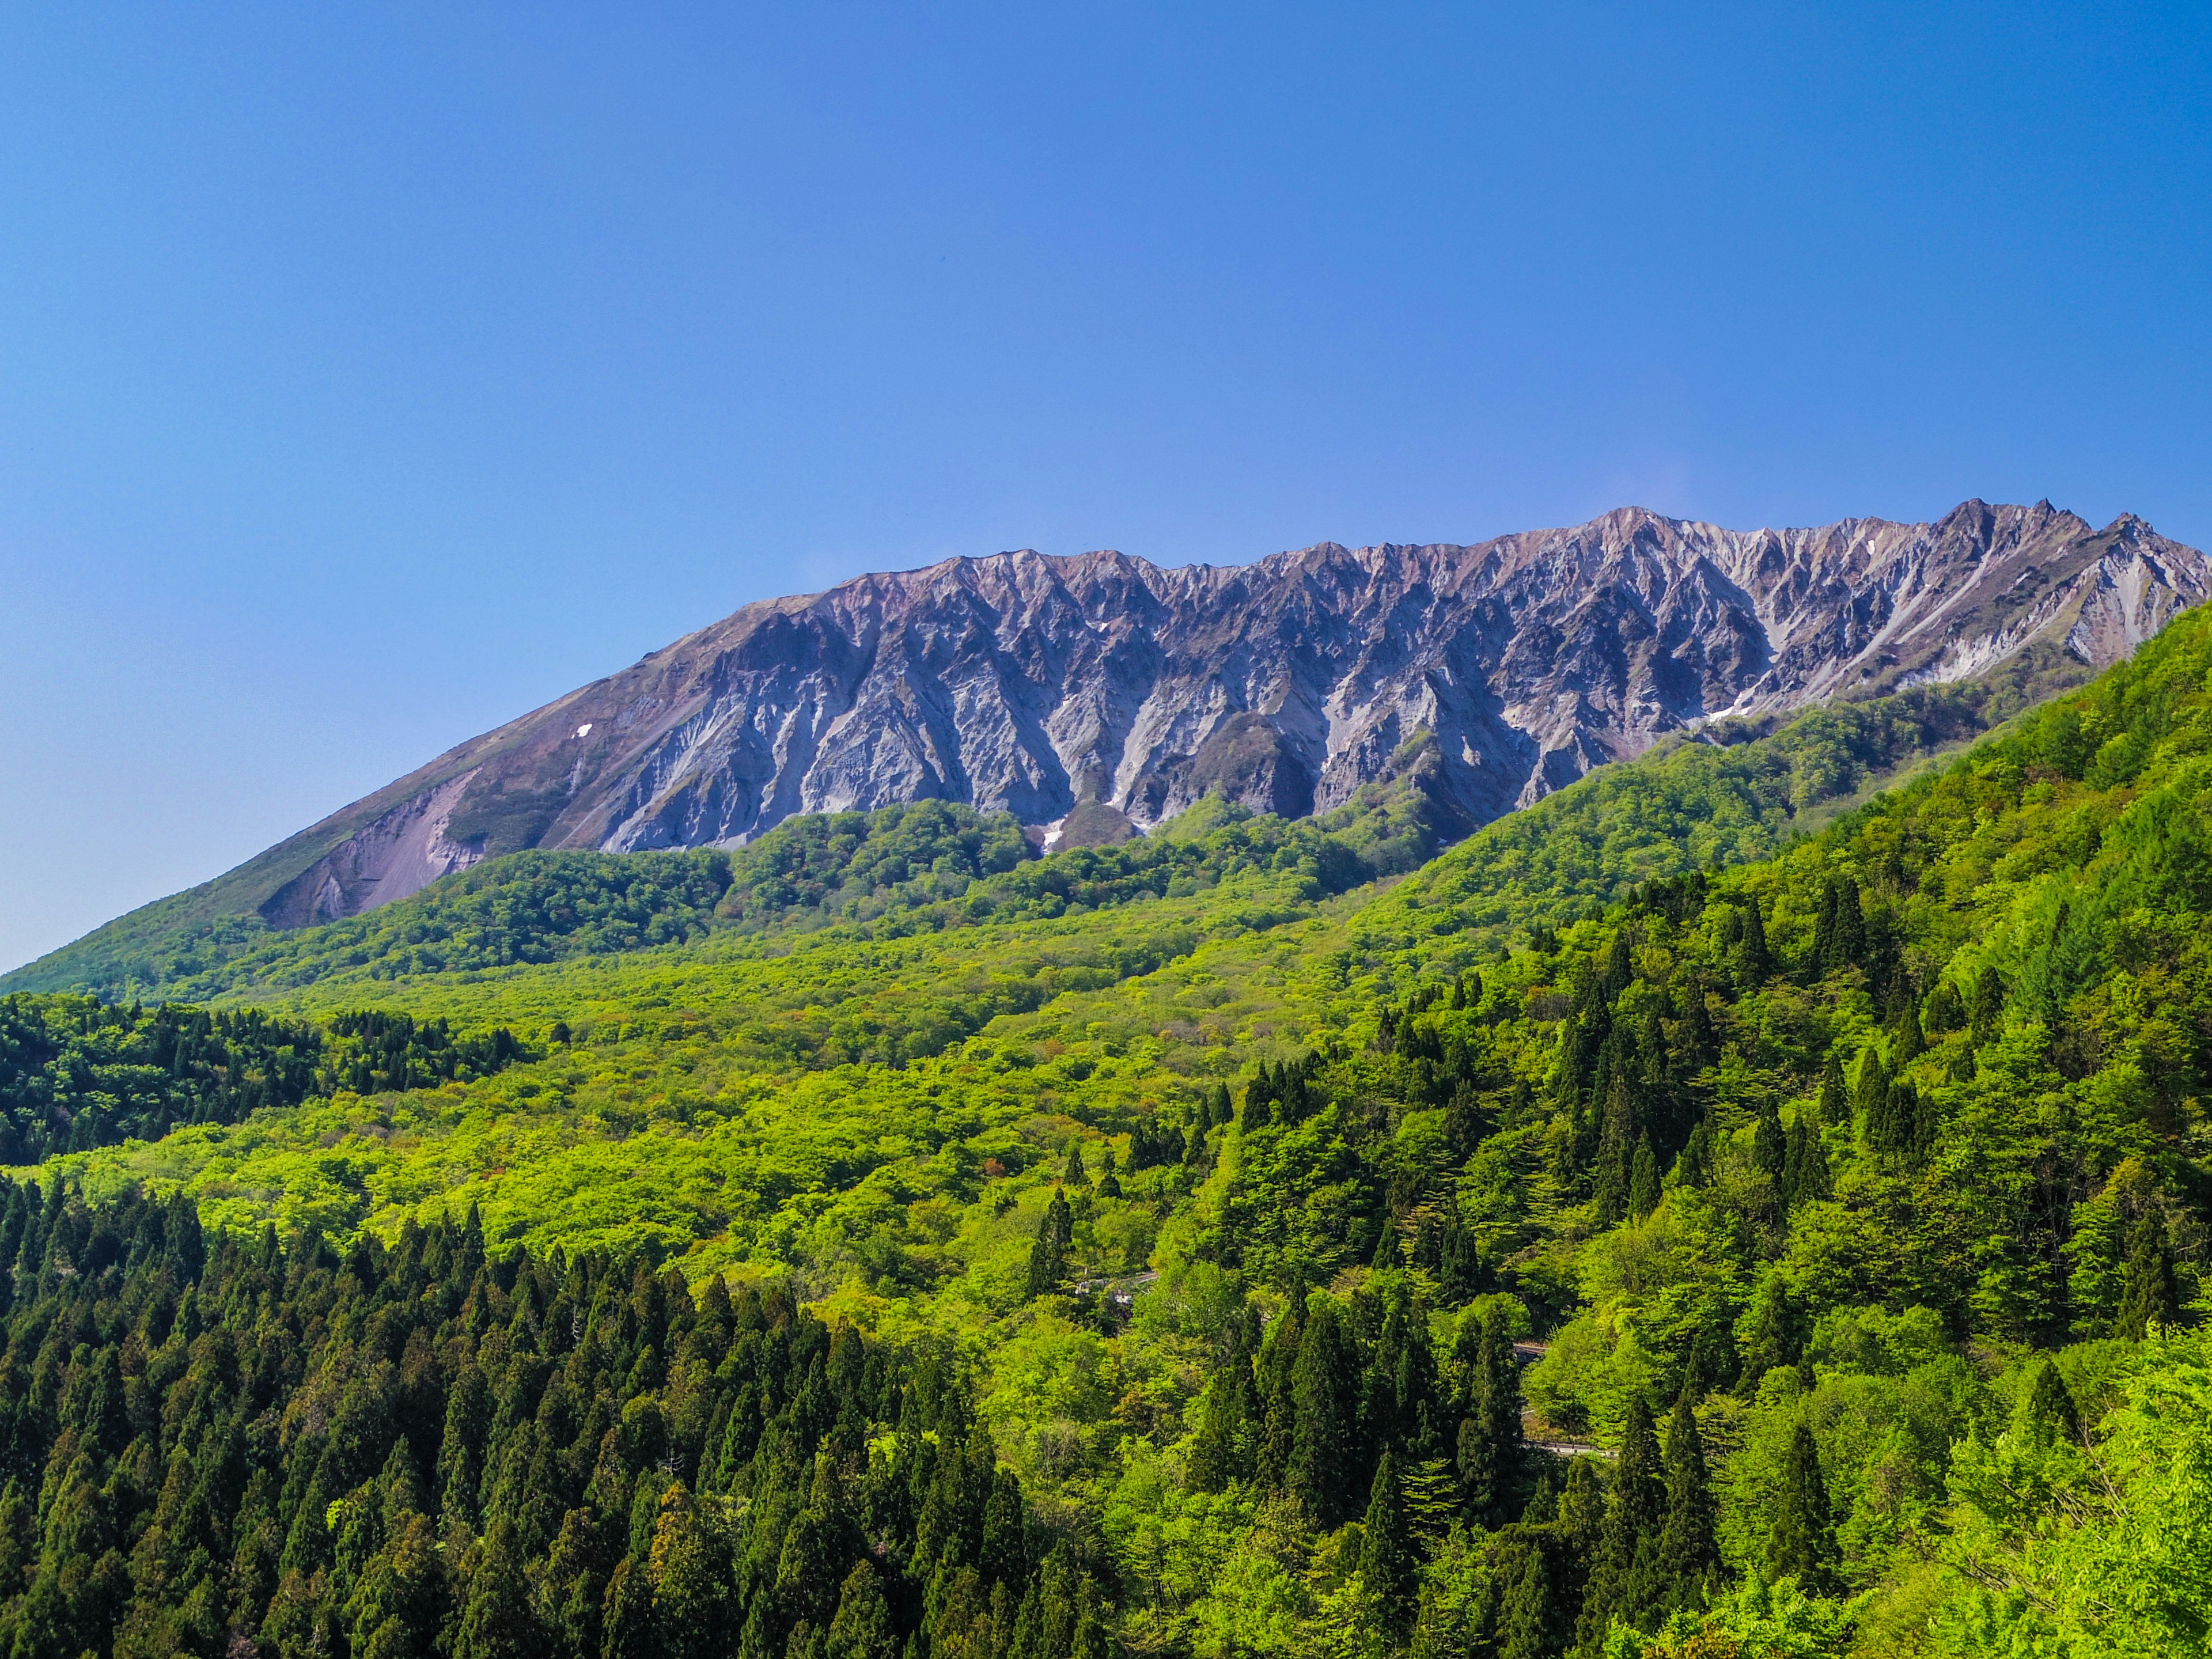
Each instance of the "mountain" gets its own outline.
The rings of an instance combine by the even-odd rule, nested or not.
[[[1368,1656],[2046,1656],[2203,1659],[2212,1591],[2212,606],[2081,689],[1779,846],[1776,793],[1817,795],[1899,723],[2002,696],[1988,681],[1808,710],[1768,739],[1658,745],[1493,823],[1385,890],[1327,880],[1332,819],[1282,820],[1209,800],[1158,836],[1035,858],[1012,820],[942,801],[796,819],[735,851],[511,854],[371,915],[289,933],[224,1006],[0,996],[0,1159],[47,1158],[0,1174],[0,1375],[8,1375],[0,1644],[15,1654],[611,1659]],[[813,908],[796,930],[708,925],[740,893],[752,921]]]
[[[1813,529],[1739,532],[1626,507],[1571,529],[1528,531],[1474,545],[1318,545],[1241,567],[1161,568],[1115,551],[1059,558],[1024,550],[857,579],[819,594],[758,603],[440,757],[209,884],[124,920],[170,927],[240,916],[289,928],[368,911],[489,857],[526,848],[630,850],[742,843],[793,815],[937,798],[1011,813],[1052,845],[1112,841],[1170,819],[1209,793],[1289,817],[1334,807],[1377,781],[1417,786],[1455,834],[1474,829],[1674,732],[2030,662],[2061,683],[2116,661],[2212,587],[2212,562],[2127,515],[2100,530],[2045,501],[2027,507],[1968,501],[1932,524],[1857,519]]]

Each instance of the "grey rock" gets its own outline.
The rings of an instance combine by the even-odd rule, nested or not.
[[[1626,507],[1574,528],[1526,532],[1474,545],[1315,546],[1245,566],[1164,568],[1115,551],[1055,558],[1024,550],[860,578],[819,594],[759,603],[449,753],[255,860],[284,879],[260,908],[282,927],[359,913],[483,857],[529,847],[623,850],[740,843],[791,816],[939,797],[1012,813],[1060,846],[1157,826],[1214,790],[1255,809],[1295,816],[1328,809],[1427,756],[1422,786],[1464,828],[1475,826],[1702,723],[1978,674],[2041,641],[2090,669],[2115,662],[2212,589],[2212,561],[2126,515],[2100,531],[2045,501],[2026,507],[1968,501],[1933,524],[1852,519],[1820,528],[1739,532]]]

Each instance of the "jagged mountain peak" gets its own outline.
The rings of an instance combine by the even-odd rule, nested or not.
[[[2100,531],[2046,500],[2020,507],[1969,499],[1929,523],[1854,517],[1822,526],[1739,532],[1627,505],[1577,526],[1524,531],[1477,544],[1322,542],[1240,565],[1162,566],[1115,549],[1060,556],[1024,548],[860,576],[819,592],[758,602],[446,755],[263,855],[228,879],[274,924],[298,925],[374,908],[488,855],[528,847],[627,849],[742,842],[795,813],[949,798],[1056,827],[1079,808],[1085,835],[1126,833],[1169,819],[1210,792],[1289,816],[1325,809],[1410,768],[1446,816],[1470,829],[1656,741],[1728,714],[1761,714],[1984,671],[2032,646],[2091,670],[2117,659],[2212,587],[2209,562],[2127,514]]]

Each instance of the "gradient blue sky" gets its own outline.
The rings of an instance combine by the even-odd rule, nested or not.
[[[1938,514],[1962,498],[2052,499],[2100,522],[2127,508],[2187,541],[2212,541],[2212,8],[2191,6],[15,6],[0,18],[0,966],[27,958],[135,904],[206,878],[446,748],[754,599],[966,552],[1117,547],[1165,562],[1242,561],[1315,540],[1470,539],[1634,503],[1737,526]]]

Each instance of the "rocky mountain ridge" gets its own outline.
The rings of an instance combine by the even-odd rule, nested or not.
[[[2089,670],[2108,665],[2212,589],[2212,561],[2127,515],[2100,530],[2045,501],[2023,507],[1968,501],[1932,524],[1858,519],[1812,529],[1739,532],[1626,507],[1576,527],[1510,534],[1474,545],[1317,545],[1243,566],[1165,568],[1115,551],[1057,558],[1024,550],[855,579],[823,592],[757,604],[447,754],[240,867],[249,898],[272,925],[302,926],[384,904],[487,856],[531,847],[623,850],[738,842],[793,815],[945,797],[1092,840],[1157,825],[1211,792],[1289,817],[1327,809],[1410,768],[1449,819],[1469,830],[1660,739],[1713,721],[1978,673],[2038,643]]]

